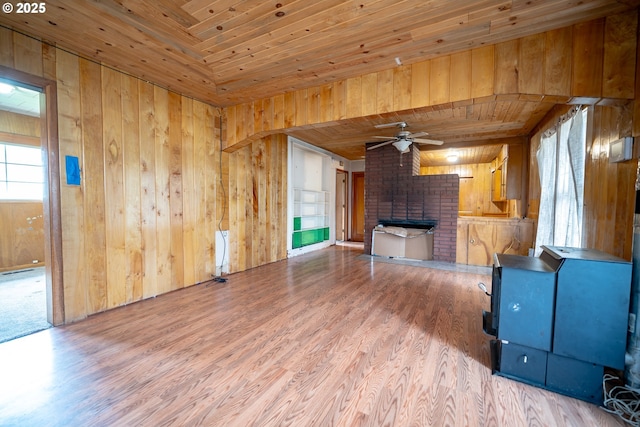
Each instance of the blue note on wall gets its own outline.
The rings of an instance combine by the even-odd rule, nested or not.
[[[78,157],[72,156],[65,156],[66,172],[66,181],[68,185],[80,185],[81,181],[80,172],[79,161]]]

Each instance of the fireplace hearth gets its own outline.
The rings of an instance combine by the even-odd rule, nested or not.
[[[433,228],[434,234],[433,259],[439,261],[456,262],[456,249],[459,185],[459,175],[419,175],[420,167],[420,154],[418,149],[411,148],[409,153],[403,154],[402,165],[396,148],[390,145],[373,150],[366,150],[365,167],[365,253],[371,254],[372,234],[375,227],[379,224],[401,226],[413,228],[428,227]]]

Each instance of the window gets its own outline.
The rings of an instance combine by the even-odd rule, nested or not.
[[[0,200],[42,200],[44,192],[44,177],[42,155],[40,147],[35,147],[29,146],[0,143]]]
[[[573,109],[566,115],[562,117],[557,125],[544,133],[541,139],[540,146],[536,154],[540,176],[541,194],[536,242],[536,255],[541,252],[541,245],[581,247],[582,237],[584,190],[584,178],[586,147],[586,132],[587,110],[578,107]]]

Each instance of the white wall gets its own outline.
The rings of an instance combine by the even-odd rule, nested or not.
[[[329,216],[330,240],[296,249],[292,249],[293,219],[293,203],[288,203],[287,236],[288,256],[293,256],[319,249],[335,244],[335,206],[336,170],[339,169],[348,171],[350,164],[348,160],[329,152],[292,137],[289,137],[289,145],[288,166],[289,170],[288,195],[288,200],[293,202],[293,188],[302,188],[317,191],[325,191],[329,193],[329,204],[328,208]]]

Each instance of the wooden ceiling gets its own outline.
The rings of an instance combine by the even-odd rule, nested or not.
[[[47,0],[45,13],[0,13],[0,24],[187,96],[223,107],[395,67],[398,61],[405,65],[442,55],[538,33],[622,12],[637,7],[637,0],[357,0],[97,0],[93,1]],[[412,126],[411,131],[427,130],[435,139],[446,139],[447,143],[475,143],[526,134],[552,106],[541,102],[515,100],[493,102],[429,111],[414,111],[382,117],[348,121],[329,128],[323,126],[291,132],[295,136],[350,159],[360,158],[370,137],[382,134],[372,126],[383,122],[403,120]]]
[[[421,164],[432,166],[445,164],[446,150],[455,149],[459,152],[460,162],[485,163],[482,152],[473,148],[482,145],[499,145],[503,143],[516,141],[520,138],[529,134],[555,104],[541,100],[530,100],[510,97],[506,100],[491,99],[480,102],[469,102],[443,108],[438,106],[346,120],[342,120],[338,124],[307,126],[303,129],[292,129],[286,133],[303,141],[307,141],[348,159],[355,160],[365,158],[365,143],[382,142],[375,136],[387,136],[392,137],[398,132],[396,128],[376,129],[375,125],[404,121],[409,125],[407,130],[413,133],[423,131],[429,134],[426,138],[445,141],[444,146],[428,145],[421,145]],[[441,153],[437,158],[435,153]]]

